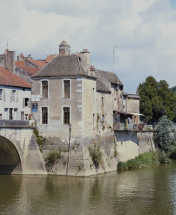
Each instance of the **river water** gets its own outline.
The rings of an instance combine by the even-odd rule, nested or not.
[[[154,167],[137,170],[121,172],[114,172],[86,178],[68,177],[66,181],[66,177],[54,176],[35,176],[27,175],[23,176],[17,175],[0,175],[0,214],[5,215],[51,215],[60,214],[77,215],[82,214],[111,215],[140,215],[172,215],[176,214],[176,164],[156,166]]]

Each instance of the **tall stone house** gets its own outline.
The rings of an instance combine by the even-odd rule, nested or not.
[[[90,52],[86,49],[79,53],[73,54],[70,53],[70,47],[64,40],[59,47],[59,55],[55,56],[49,63],[34,75],[32,77],[32,113],[33,117],[36,121],[40,134],[47,137],[58,137],[64,141],[68,140],[69,124],[71,124],[71,131],[72,141],[80,141],[93,138],[97,136],[105,136],[112,131],[115,126],[119,131],[124,126],[125,120],[130,118],[131,122],[138,124],[139,122],[139,101],[140,97],[137,95],[125,93],[123,89],[123,85],[115,73],[99,70],[90,65]]]
[[[31,84],[28,83],[15,74],[15,52],[13,51],[6,50],[5,54],[0,55],[0,120],[29,120],[31,117]]]

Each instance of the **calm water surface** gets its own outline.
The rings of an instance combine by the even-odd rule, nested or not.
[[[0,175],[0,214],[5,215],[51,215],[60,214],[77,215],[81,214],[122,215],[136,215],[140,214],[145,215],[172,215],[176,214],[176,164],[172,164],[167,166],[162,166],[147,168],[140,170],[128,171],[120,173],[115,172],[103,175],[86,178],[69,177],[66,181],[66,177],[52,176],[20,176]]]

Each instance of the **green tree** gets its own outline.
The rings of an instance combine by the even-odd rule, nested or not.
[[[175,148],[175,136],[174,123],[165,116],[162,116],[159,120],[159,122],[155,133],[154,136],[155,143],[157,143],[159,148],[163,151],[167,153],[167,154],[171,154],[171,153]]]
[[[140,109],[141,113],[145,115],[146,117],[147,122],[151,123],[158,122],[159,118],[166,114],[171,121],[175,117],[175,113],[176,95],[169,88],[169,86],[165,80],[160,80],[162,81],[157,82],[154,77],[150,76],[146,78],[146,81],[141,84],[139,84],[138,91],[141,98],[140,103]]]

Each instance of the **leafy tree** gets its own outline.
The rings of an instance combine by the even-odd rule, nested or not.
[[[165,116],[162,116],[159,120],[158,126],[157,127],[156,132],[154,136],[155,143],[157,143],[159,148],[163,151],[167,153],[167,154],[171,154],[171,153],[175,148],[175,138],[174,123]]]
[[[166,114],[171,121],[175,117],[176,109],[175,110],[176,98],[176,94],[169,89],[169,86],[165,80],[160,80],[162,81],[157,82],[154,77],[150,76],[146,78],[146,81],[141,84],[139,84],[138,91],[141,98],[140,103],[140,110],[146,117],[147,122],[151,123],[158,122],[159,118]]]

